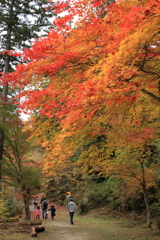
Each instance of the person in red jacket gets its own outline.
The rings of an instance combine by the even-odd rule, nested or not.
[[[36,213],[36,219],[40,219],[40,214],[41,210],[40,212],[40,208],[41,207],[37,206]]]

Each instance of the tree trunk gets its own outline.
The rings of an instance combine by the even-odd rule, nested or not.
[[[13,202],[15,207],[17,207],[17,188],[15,186],[12,188],[13,194]]]
[[[36,231],[37,232],[41,232],[45,231],[45,227],[42,225],[38,225],[40,226],[34,226]]]
[[[148,199],[147,195],[146,190],[143,191],[144,197],[144,199],[146,207],[147,221],[148,226],[150,227],[151,225],[151,219],[150,208]]]
[[[30,216],[29,201],[29,194],[27,194],[26,188],[24,185],[22,189],[23,193],[23,197],[25,210],[25,216],[26,214],[25,218],[28,222],[30,220]]]
[[[0,129],[0,184],[1,184],[2,174],[2,162],[3,156],[4,140],[4,129]],[[5,108],[5,104],[7,103],[8,89],[8,83],[4,78],[4,82],[2,94],[2,105],[1,107]],[[11,30],[8,26],[7,35],[8,37],[6,43],[6,50],[10,50],[11,46]],[[8,54],[6,54],[5,59],[4,73],[7,74],[9,73],[9,69],[10,57]],[[2,115],[1,117],[1,120],[2,122],[6,120],[5,119]],[[1,188],[1,186],[0,185],[0,190]]]
[[[41,232],[45,231],[45,227],[42,225],[38,225],[40,226],[35,226],[30,228],[31,237],[37,237],[37,232]]]
[[[121,211],[124,212],[126,211],[126,206],[127,208],[126,204],[126,200],[125,199],[121,199]]]
[[[35,229],[35,227],[31,227],[30,230],[31,237],[37,237],[37,233]]]
[[[32,219],[30,222],[31,227],[33,225],[42,225],[42,220],[38,219]]]
[[[144,165],[144,161],[139,161],[139,162],[141,166],[142,174],[142,178],[141,183],[143,190],[144,199],[146,207],[147,223],[149,228],[151,225],[151,218],[150,209],[148,197],[146,185],[145,170]]]
[[[2,171],[2,165],[3,151],[4,137],[4,132],[1,128],[0,131],[0,181],[2,177],[1,175]],[[1,189],[1,185],[0,183],[0,187]]]

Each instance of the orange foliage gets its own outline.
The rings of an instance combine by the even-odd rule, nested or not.
[[[29,60],[26,64],[18,66],[16,72],[11,75],[10,82],[13,87],[16,85],[23,89],[20,96],[25,97],[25,101],[21,104],[21,108],[26,111],[35,111],[35,119],[32,126],[36,126],[36,134],[41,132],[40,137],[45,144],[50,146],[50,153],[47,158],[52,159],[57,156],[57,152],[62,151],[58,161],[67,160],[75,148],[81,147],[88,142],[88,138],[104,134],[108,137],[107,147],[113,148],[118,144],[122,145],[128,142],[137,144],[137,135],[140,142],[150,139],[156,138],[159,131],[156,119],[158,118],[159,104],[160,100],[159,93],[159,67],[158,63],[160,56],[159,32],[160,10],[160,1],[154,0],[147,0],[141,1],[135,0],[121,1],[117,1],[105,7],[105,0],[94,1],[84,0],[74,1],[70,0],[66,2],[60,0],[55,6],[55,15],[65,11],[66,15],[61,18],[56,18],[54,22],[55,30],[51,30],[47,37],[41,38],[34,43],[31,49],[24,49],[24,61]],[[70,22],[74,18],[78,19],[72,29]],[[47,130],[51,133],[50,140],[47,139]],[[76,146],[77,138],[81,139],[80,143]],[[52,128],[58,124],[58,131]],[[102,18],[102,14],[106,11],[106,16]],[[68,146],[68,139],[72,142]],[[154,104],[154,109],[150,107]],[[43,122],[44,118],[48,119]],[[43,129],[45,132],[43,136]]]

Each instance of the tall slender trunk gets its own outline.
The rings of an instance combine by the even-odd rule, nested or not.
[[[2,166],[1,167],[2,164],[3,150],[4,137],[4,133],[2,129],[0,129],[0,174],[1,172],[2,168],[1,170]],[[1,177],[1,173],[0,175]]]
[[[8,83],[4,78],[4,83],[3,87],[2,98],[4,102],[7,102],[8,90]],[[5,56],[5,62],[4,73],[7,74],[9,73],[10,63],[9,65],[10,61],[10,57],[7,53]],[[8,40],[6,45],[6,49],[9,50],[11,47],[10,40]],[[9,37],[11,35],[11,31],[9,28],[8,33]]]
[[[150,227],[151,225],[151,219],[150,208],[148,199],[146,191],[143,192],[144,198],[144,199],[146,207],[147,221],[148,226]]]
[[[27,190],[26,186],[24,184],[22,188],[23,193],[23,197],[25,212],[25,218],[28,222],[30,219],[30,213],[29,204],[30,196],[28,191]]]
[[[15,186],[12,188],[13,194],[13,202],[15,207],[17,207],[17,188]]]
[[[151,216],[149,203],[147,191],[146,184],[145,173],[144,164],[142,161],[141,165],[142,173],[142,184],[141,182],[143,189],[143,191],[144,199],[146,207],[146,211],[147,223],[150,228],[151,224]]]
[[[4,129],[2,128],[0,128],[0,184],[1,186],[2,172],[2,163],[3,157],[4,141]],[[2,94],[2,105],[1,107],[5,108],[6,103],[7,105],[8,88],[8,83],[4,78],[4,82]],[[4,73],[7,74],[9,73],[10,63],[10,55],[9,57],[7,53],[5,56],[4,71]],[[8,27],[7,34],[8,37],[6,43],[6,50],[10,50],[11,46],[11,28]],[[3,124],[5,121],[5,117],[3,116],[1,116],[0,122],[1,120]]]
[[[29,202],[29,196],[28,198],[27,194],[23,194],[24,205],[25,209],[25,218],[28,222],[30,219],[30,215]]]

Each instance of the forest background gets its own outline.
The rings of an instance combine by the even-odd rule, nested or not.
[[[145,211],[148,226],[152,224],[152,217],[159,216],[160,206],[160,174],[160,127],[159,123],[160,111],[160,38],[159,30],[160,14],[160,0],[153,0],[107,1],[101,0],[53,1],[25,1],[3,0],[1,4],[1,10],[6,6],[6,11],[1,11],[1,30],[4,34],[1,56],[1,91],[0,142],[1,218],[10,212],[15,213],[15,208],[18,204],[15,189],[19,189],[19,196],[23,196],[26,213],[26,219],[30,219],[29,206],[29,200],[31,195],[45,189],[47,196],[60,204],[65,204],[66,191],[72,193],[82,213],[98,207],[108,206],[111,211],[116,210],[124,212],[141,213]],[[41,27],[48,30],[47,35],[36,38]],[[31,9],[36,22],[27,24],[27,14],[31,15]],[[10,197],[8,198],[10,186],[14,189],[14,206]],[[21,112],[29,114],[29,119],[24,122],[20,119]],[[47,19],[54,16],[52,27]],[[20,8],[23,4],[23,17]],[[12,211],[8,210],[12,206]]]

